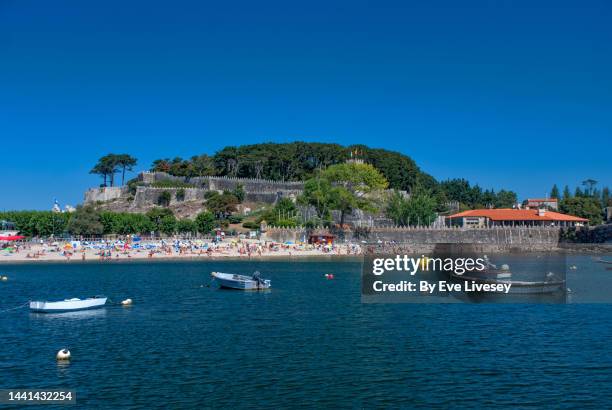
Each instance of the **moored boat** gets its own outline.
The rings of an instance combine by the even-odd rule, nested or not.
[[[482,276],[472,275],[459,275],[452,272],[451,277],[458,280],[467,281],[478,283],[511,285],[509,293],[516,294],[544,294],[565,291],[565,287],[566,281],[558,278],[554,275],[549,273],[543,281],[534,281],[512,280],[492,278],[483,278]]]
[[[259,272],[255,272],[252,276],[239,275],[235,274],[216,272],[212,272],[211,276],[218,282],[220,287],[224,288],[242,290],[256,290],[269,289],[271,285],[271,281],[267,279],[261,279]]]
[[[106,304],[107,298],[103,296],[96,296],[85,299],[77,299],[79,298],[66,299],[62,301],[31,301],[29,305],[31,311],[42,313],[53,313],[66,312],[98,308],[102,307]]]

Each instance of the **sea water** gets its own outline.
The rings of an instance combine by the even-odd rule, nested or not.
[[[31,299],[60,299],[104,294],[116,303],[128,297],[135,301],[132,307],[113,305],[97,310],[59,314],[33,314],[24,308],[0,314],[0,388],[75,389],[79,408],[283,407],[368,407],[485,408],[497,405],[513,408],[540,406],[576,408],[612,406],[612,304],[527,305],[459,304],[361,304],[361,265],[357,259],[321,260],[296,259],[279,261],[238,261],[66,263],[0,265],[9,280],[0,284],[0,310],[17,306]],[[221,290],[210,284],[210,271],[249,274],[257,270],[272,281],[272,291],[248,292]],[[588,256],[575,256],[571,262],[579,268],[570,275],[582,277],[579,288],[592,279],[602,293],[612,290],[611,273]],[[70,363],[56,363],[55,353],[66,346],[73,353]],[[334,280],[325,279],[325,273],[334,273]]]

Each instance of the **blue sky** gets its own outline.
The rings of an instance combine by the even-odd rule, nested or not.
[[[127,152],[137,157],[143,170],[156,158],[211,153],[226,145],[299,140],[369,145],[403,152],[415,159],[421,168],[439,179],[463,177],[486,188],[514,189],[521,198],[545,195],[553,184],[575,186],[588,177],[612,186],[612,3],[605,1],[545,2],[469,1],[225,2],[54,1],[0,0],[0,126],[3,172],[0,209],[49,209],[55,196],[63,205],[80,203],[85,188],[98,185],[100,179],[87,173],[99,157],[110,152]]]

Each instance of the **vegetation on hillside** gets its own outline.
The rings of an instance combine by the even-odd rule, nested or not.
[[[145,214],[103,211],[91,205],[78,206],[74,213],[60,213],[49,211],[20,211],[0,212],[0,219],[13,221],[21,234],[30,237],[48,237],[83,236],[87,237],[114,234],[118,235],[160,233],[167,235],[180,234],[210,234],[219,223],[211,212],[202,211],[194,220],[188,219],[177,219],[171,209],[159,207],[154,208]]]
[[[603,223],[604,208],[608,207],[612,207],[612,199],[609,187],[605,186],[600,190],[597,186],[598,182],[592,179],[588,179],[582,182],[584,190],[579,187],[575,188],[574,194],[572,194],[569,186],[565,185],[562,196],[559,194],[559,190],[556,184],[551,189],[550,197],[555,198],[559,200],[559,210],[560,212],[577,216],[588,219],[591,226]]]
[[[335,210],[340,212],[340,226],[344,224],[345,216],[357,209],[370,212],[376,212],[380,207],[381,191],[388,187],[388,182],[382,174],[373,166],[369,164],[352,162],[332,165],[317,173],[317,175],[305,181],[304,191],[298,200],[301,204],[313,207],[317,214],[318,222],[325,224],[331,221],[330,212]]]

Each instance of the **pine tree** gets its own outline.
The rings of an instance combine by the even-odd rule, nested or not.
[[[550,197],[551,198],[559,199],[560,196],[559,191],[559,190],[556,184],[554,184],[551,190]]]
[[[581,187],[576,187],[574,195],[574,197],[580,198],[585,196],[583,192],[580,188]]]
[[[568,199],[572,197],[569,187],[566,185],[565,185],[563,193],[563,199]]]

